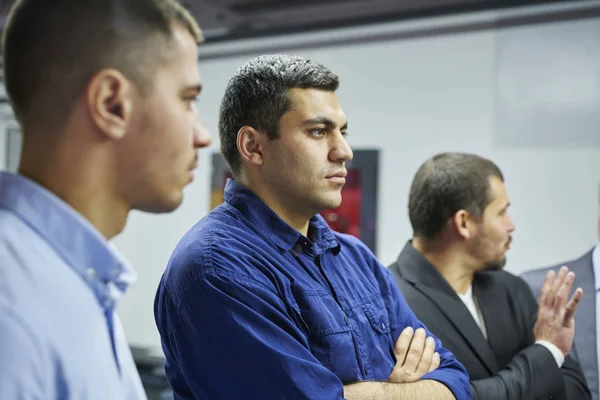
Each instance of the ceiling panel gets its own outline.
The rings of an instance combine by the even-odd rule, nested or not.
[[[560,2],[560,0],[180,0],[198,20],[205,34],[207,41],[227,40],[255,36],[280,34],[290,32],[333,28],[351,25],[403,19],[410,19],[496,8],[512,7],[542,3]],[[7,11],[14,0],[0,0],[0,30]]]
[[[560,0],[520,0],[516,1],[506,0],[502,1],[494,0],[188,0],[189,7],[199,21],[208,41],[226,40],[254,36],[280,34],[290,32],[333,28],[352,25],[403,19],[410,19],[490,9],[560,2]],[[215,12],[219,16],[214,18]]]

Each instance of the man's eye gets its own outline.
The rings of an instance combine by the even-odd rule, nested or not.
[[[322,128],[318,128],[310,131],[311,134],[317,137],[321,137],[325,135],[326,135],[327,132],[326,129]]]

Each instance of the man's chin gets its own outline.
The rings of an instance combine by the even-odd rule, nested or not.
[[[329,201],[331,202],[327,202],[327,204],[324,204],[323,211],[325,210],[329,210],[334,209],[340,206],[342,202],[340,201]]]
[[[173,194],[167,198],[158,198],[153,202],[146,202],[134,208],[144,212],[160,214],[165,213],[169,213],[175,211],[181,204],[183,200],[183,194],[181,191]]]
[[[340,206],[342,204],[343,200],[341,190],[338,192],[333,193],[335,194],[331,194],[327,200],[328,200],[330,204],[330,208],[336,208]]]
[[[506,264],[506,258],[501,259],[503,260],[492,261],[487,263],[484,269],[484,270],[489,271],[495,271],[502,270]]]

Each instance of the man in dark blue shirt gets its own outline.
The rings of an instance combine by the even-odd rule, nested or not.
[[[417,319],[398,290],[391,274],[358,239],[331,231],[318,212],[339,206],[346,174],[345,163],[353,157],[346,140],[347,120],[335,95],[339,78],[321,64],[291,56],[261,56],[246,63],[229,82],[221,106],[219,127],[222,152],[235,178],[226,182],[225,201],[191,229],[178,244],[159,285],[155,302],[155,315],[165,353],[167,376],[177,398],[228,399],[393,399],[469,399],[471,395],[466,370]]]

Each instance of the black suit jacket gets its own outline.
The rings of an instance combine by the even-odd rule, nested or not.
[[[557,273],[561,266],[565,265],[576,274],[575,280],[569,298],[576,287],[582,287],[584,295],[576,311],[575,319],[576,323],[575,341],[575,347],[578,351],[577,355],[591,392],[593,400],[599,400],[599,374],[597,355],[596,307],[595,280],[593,265],[593,249],[578,259],[570,261],[547,268],[533,270],[523,274],[522,278],[529,284],[534,294],[538,297],[547,271],[553,268]]]
[[[489,271],[477,273],[473,282],[473,293],[481,309],[485,323],[488,339],[486,340],[467,308],[447,282],[431,263],[408,243],[390,269],[394,275],[401,291],[414,313],[442,342],[466,368],[470,376],[474,399],[498,400],[503,399],[510,400],[565,399],[582,400],[591,398],[579,365],[572,356],[567,356],[563,367],[559,369],[551,353],[543,346],[534,344],[533,329],[537,312],[537,303],[530,289],[523,280],[504,271]]]

